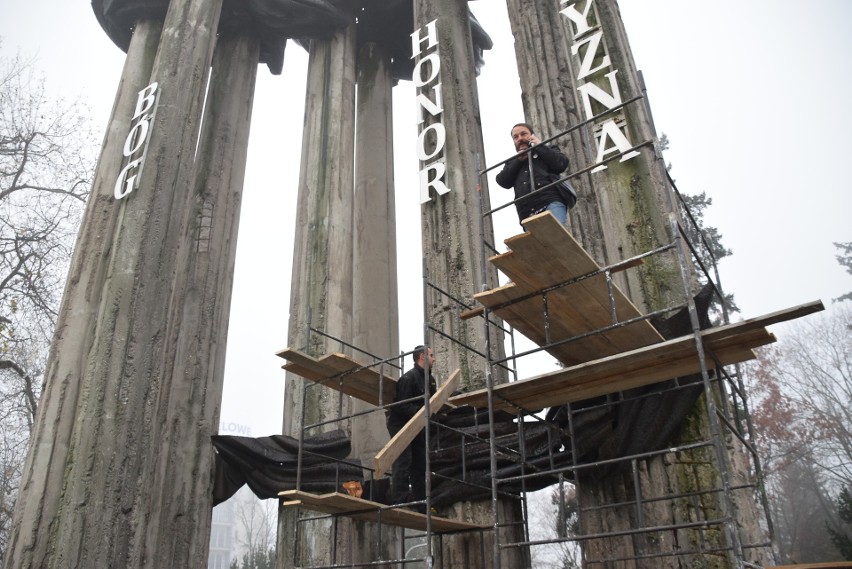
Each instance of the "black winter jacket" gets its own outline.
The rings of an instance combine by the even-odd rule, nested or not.
[[[536,189],[543,187],[558,179],[560,174],[568,168],[569,162],[567,158],[558,147],[550,145],[539,145],[531,148],[529,152],[532,156],[532,160]],[[496,178],[497,183],[504,188],[514,188],[516,200],[531,193],[529,178],[529,160],[522,161],[516,157],[507,161]],[[525,219],[534,213],[545,208],[553,201],[564,201],[556,186],[535,194],[531,197],[515,203],[520,220]]]
[[[417,397],[418,399],[390,407],[388,422],[399,426],[403,425],[416,414],[423,404],[425,370],[416,364],[412,369],[405,373],[397,382],[395,402]],[[436,392],[436,381],[431,375],[429,384],[430,396]]]

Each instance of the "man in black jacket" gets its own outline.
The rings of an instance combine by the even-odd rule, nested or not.
[[[415,347],[413,354],[414,366],[397,381],[395,402],[390,408],[387,425],[391,438],[415,415],[424,404],[426,362],[428,358],[430,396],[436,392],[436,383],[431,371],[435,359],[431,349],[425,349],[423,345]],[[426,494],[425,480],[426,450],[425,431],[421,431],[393,464],[392,471],[392,498],[394,503],[403,503],[416,500],[425,500]],[[418,509],[425,510],[425,505]]]
[[[550,145],[539,146],[540,141],[529,124],[519,123],[512,128],[511,133],[516,150],[521,153],[504,164],[503,168],[496,178],[497,183],[504,188],[514,188],[516,200],[532,193],[530,181],[530,169],[532,169],[536,190],[553,183],[568,166],[568,159],[558,147]],[[560,190],[558,184],[542,191],[538,191],[531,196],[515,203],[521,221],[537,213],[548,210],[563,224],[567,221],[567,210],[574,205],[573,201]]]

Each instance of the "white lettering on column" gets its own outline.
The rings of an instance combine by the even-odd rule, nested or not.
[[[579,59],[579,67],[576,79],[580,96],[586,117],[591,120],[595,115],[591,101],[593,99],[605,108],[602,112],[618,108],[623,102],[616,77],[618,70],[614,69],[603,75],[609,83],[610,93],[606,92],[604,88],[590,80],[594,75],[598,83],[604,82],[599,73],[613,65],[603,40],[603,30],[591,33],[595,29],[590,24],[589,19],[595,0],[586,0],[582,12],[577,9],[578,2],[567,0],[561,0],[561,4],[566,7],[559,12],[575,25],[574,41],[571,47],[571,53]],[[600,164],[592,169],[592,173],[603,171],[608,167],[601,162],[613,153],[622,153],[621,163],[638,155],[622,129],[617,125],[614,118],[608,118],[603,123],[595,126],[600,129],[596,162]],[[594,66],[596,59],[599,65]]]
[[[581,58],[580,69],[577,78],[579,80],[583,79],[596,72],[610,66],[611,62],[609,55],[605,54],[600,64],[596,67],[592,68],[592,66],[603,36],[603,31],[597,33],[592,35],[587,38],[574,43],[571,48],[572,54],[577,55],[583,45],[590,44]]]
[[[150,136],[150,127],[159,94],[158,89],[158,83],[155,82],[141,90],[138,94],[134,113],[131,119],[132,125],[123,145],[123,157],[134,158],[124,166],[116,181],[114,189],[114,197],[120,200],[128,195],[136,188],[147,151],[147,147]]]
[[[435,99],[434,103],[429,99],[427,95],[422,93],[417,95],[417,103],[420,110],[418,124],[422,124],[425,120],[427,114],[422,111],[427,111],[432,116],[437,116],[443,112],[442,96],[441,88],[442,84],[438,83],[433,88]]]
[[[134,120],[142,115],[152,109],[156,101],[155,93],[156,93],[159,84],[155,82],[150,85],[139,92],[136,106],[134,114],[131,120]]]
[[[412,59],[416,58],[426,51],[433,50],[418,59],[414,67],[412,79],[418,92],[416,101],[418,106],[418,125],[423,125],[430,116],[434,119],[433,123],[421,127],[418,137],[416,151],[422,166],[420,173],[420,190],[421,204],[431,200],[430,187],[440,196],[450,191],[444,181],[446,170],[443,154],[447,137],[445,127],[441,121],[443,110],[441,74],[441,64],[439,50],[437,19],[427,24],[425,37],[422,28],[411,34],[412,42]],[[429,96],[428,90],[432,90],[433,98]]]
[[[624,154],[619,162],[622,162],[639,155],[639,151],[630,151],[632,146],[626,137],[616,123],[614,119],[609,119],[601,125],[601,132],[598,144],[598,153],[596,159],[596,163],[601,163],[609,154],[623,152]],[[592,174],[593,173],[607,169],[606,165],[602,164],[591,170]],[[612,141],[613,146],[607,148],[607,140]]]
[[[420,59],[415,65],[412,78],[416,88],[420,88],[427,85],[439,75],[441,66],[438,53],[432,53]],[[430,64],[428,68],[430,72],[427,78],[422,78],[422,70],[426,63]]]
[[[444,125],[438,122],[430,125],[422,130],[418,137],[417,152],[417,156],[420,161],[425,162],[430,160],[439,154],[442,150],[446,141],[446,131]],[[432,130],[435,134],[435,149],[431,152],[427,152],[426,147],[426,138]]]
[[[594,83],[585,83],[576,87],[581,95],[583,106],[587,119],[591,119],[594,115],[590,99],[594,99],[604,106],[608,109],[614,108],[622,103],[622,100],[615,76],[617,73],[617,69],[604,76],[609,80],[610,88],[612,94],[608,93]]]
[[[438,45],[437,26],[437,18],[426,25],[427,34],[425,38],[420,35],[422,28],[416,31],[410,35],[412,42],[412,59],[422,52],[422,45],[424,41],[428,42],[426,49],[431,49]]]
[[[128,176],[131,170],[136,169],[142,163],[142,158],[138,158],[127,164],[121,171],[116,182],[114,189],[114,195],[116,199],[121,199],[131,193],[135,187],[135,182],[137,178],[138,172],[129,177]]]
[[[443,195],[451,191],[442,180],[446,172],[446,167],[443,160],[439,160],[429,164],[420,171],[420,203],[423,204],[431,200],[429,189],[432,188],[436,191],[438,195]],[[434,176],[430,176],[430,172],[434,172]]]
[[[575,35],[577,37],[581,36],[592,29],[588,22],[588,17],[594,0],[587,0],[587,1],[582,13],[575,8],[576,3],[569,5],[560,12],[576,25]],[[567,4],[568,0],[562,0],[562,4]]]

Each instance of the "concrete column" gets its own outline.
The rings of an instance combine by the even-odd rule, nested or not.
[[[21,482],[5,563],[5,568],[50,567],[57,548],[56,536],[49,529],[58,523],[68,461],[76,458],[71,455],[72,437],[89,351],[92,347],[102,292],[108,276],[111,242],[107,237],[113,235],[120,222],[120,210],[114,200],[114,185],[122,166],[122,153],[139,91],[148,85],[162,26],[161,22],[143,21],[137,24],[130,44],[81,227],[74,251],[45,374],[45,381]]]
[[[490,207],[487,180],[478,178],[478,173],[485,165],[467,2],[463,0],[415,0],[415,28],[420,37],[428,37],[427,24],[436,21],[437,47],[423,48],[422,57],[437,52],[440,63],[440,76],[419,91],[435,102],[434,83],[441,82],[442,112],[437,117],[427,112],[420,131],[440,120],[447,132],[443,155],[446,166],[446,184],[450,191],[442,195],[431,194],[431,200],[421,205],[423,249],[428,280],[431,284],[456,298],[471,302],[476,292],[496,286],[496,272],[486,264],[483,238],[493,243],[493,231],[489,220],[482,221],[481,211]],[[487,360],[481,355],[487,352],[487,334],[480,319],[460,321],[456,302],[428,286],[426,294],[428,324],[447,335],[430,333],[429,342],[436,354],[435,376],[444,379],[452,369],[461,369],[461,390],[485,387],[488,369]],[[493,534],[487,533],[482,537],[475,533],[443,538],[433,552],[439,558],[435,566],[464,567],[473,563],[480,567],[498,566],[498,556],[503,567],[525,567],[530,564],[524,552],[517,548],[508,549],[501,553],[494,543]],[[493,502],[459,503],[446,513],[447,517],[493,523],[497,509],[500,523],[513,524],[520,512],[513,506],[497,500]],[[491,357],[499,357],[503,354],[502,334],[491,331]],[[516,526],[501,537],[501,541],[521,541],[520,535],[508,535]],[[495,370],[494,382],[499,383],[506,379]],[[421,83],[431,71],[421,69]],[[436,142],[427,151],[437,148]]]
[[[239,220],[254,91],[259,59],[259,44],[256,38],[227,35],[220,37],[215,50],[191,192],[188,199],[177,265],[182,268],[175,275],[165,351],[166,361],[171,363],[171,384],[167,399],[162,397],[159,415],[167,418],[157,429],[160,446],[151,449],[147,479],[152,489],[145,532],[145,559],[148,567],[177,567],[205,569],[207,565],[212,505],[213,453],[210,437],[218,432],[228,326]]]
[[[610,161],[606,170],[578,178],[578,205],[571,213],[571,231],[601,264],[608,264],[655,248],[672,241],[668,233],[667,208],[668,200],[662,175],[653,147],[649,146],[638,156],[624,162]],[[521,80],[522,96],[527,119],[548,136],[588,119],[576,90],[581,55],[570,55],[574,29],[568,18],[559,12],[566,6],[544,0],[506,0],[513,33]],[[624,102],[642,93],[638,76],[614,0],[596,0],[592,5],[590,20],[601,24],[604,38],[598,51],[606,49],[612,64],[582,81],[596,82],[607,94],[612,90],[605,74],[617,69],[615,77]],[[657,258],[647,260],[641,270],[619,273],[615,278],[622,289],[641,310],[649,311],[684,301],[679,270],[675,258]],[[598,144],[590,127],[578,131],[559,145],[570,158],[572,172],[595,163]],[[617,113],[620,124],[627,123],[626,135],[634,145],[653,139],[655,134],[644,102],[638,100]],[[603,106],[594,107],[595,113],[603,111]]]
[[[392,96],[391,58],[378,44],[370,43],[361,47],[358,54],[358,91],[356,115],[356,147],[353,252],[353,345],[380,360],[399,354],[399,342],[396,233],[393,164]],[[352,422],[352,456],[361,459],[362,464],[372,466],[372,458],[389,440],[384,411],[355,416]],[[392,526],[384,525],[383,552],[376,551],[378,524],[352,523],[360,528],[353,533],[353,562],[392,558],[399,549],[399,533]],[[361,400],[352,400],[353,413],[365,412],[375,407]],[[395,369],[387,365],[378,370],[392,377],[400,376]],[[359,361],[368,362],[373,358],[356,354]]]
[[[424,28],[419,33],[425,37],[427,23],[437,19],[441,72],[443,111],[440,118],[448,134],[443,154],[446,164],[446,186],[452,190],[442,196],[432,193],[431,200],[422,205],[423,248],[429,280],[456,298],[472,302],[473,295],[496,282],[496,271],[483,266],[482,220],[479,195],[487,206],[489,199],[487,180],[479,180],[478,173],[485,165],[472,47],[466,2],[462,0],[415,0],[415,28]],[[479,320],[459,321],[453,301],[429,289],[427,311],[429,323],[473,349],[468,349],[436,335],[432,341],[436,357],[435,371],[443,377],[456,368],[461,368],[461,388],[465,390],[485,386],[485,359],[474,354],[474,350],[485,353],[485,333]],[[484,221],[483,233],[489,241],[493,241],[493,231],[489,220]],[[435,117],[428,116],[422,127],[435,122]],[[428,88],[422,93],[433,99],[434,95]]]
[[[79,392],[56,517],[28,530],[37,534],[34,540],[49,540],[42,557],[11,566],[63,567],[145,567],[151,561],[144,556],[142,541],[146,526],[160,514],[145,509],[154,488],[144,476],[162,444],[159,427],[165,423],[174,362],[164,360],[169,305],[174,275],[184,269],[175,264],[185,206],[188,202],[201,111],[222,0],[173,0],[169,8],[149,82],[158,82],[160,99],[150,126],[147,157],[136,191],[112,203],[116,223],[100,227],[99,237],[106,255],[104,281],[97,293],[97,315],[80,329],[60,329],[59,335],[82,334],[88,341],[81,375]],[[80,354],[67,354],[64,350],[53,357],[82,359]]]
[[[352,234],[355,87],[355,23],[336,34],[331,40],[311,40],[302,151],[302,164],[298,193],[288,335],[288,344],[318,356],[333,351],[349,351],[336,342],[312,333],[306,346],[308,319],[312,327],[351,343],[352,285]],[[327,388],[310,388],[305,393],[300,376],[286,374],[283,432],[298,438],[304,410],[304,425],[337,418],[340,394]],[[279,516],[279,567],[292,567],[294,547],[304,559],[317,563],[324,559],[333,561],[329,545],[330,523],[322,522],[300,525],[298,546],[294,540],[296,516],[294,510],[285,510]],[[347,424],[328,424],[322,429],[349,428]],[[343,402],[342,414],[350,414],[348,403]],[[306,434],[317,434],[316,429]]]
[[[568,24],[558,11],[563,7],[557,2],[546,0],[506,0],[517,58],[522,94],[524,117],[507,117],[505,132],[508,138],[512,124],[523,121],[532,124],[542,141],[585,120],[574,96],[575,83],[569,43],[565,39],[571,33]],[[569,213],[568,226],[572,233],[601,265],[608,264],[610,260],[605,249],[596,190],[593,179],[587,174],[571,180],[578,193],[578,202]],[[570,171],[576,171],[591,163],[595,157],[594,143],[587,129],[581,129],[555,142],[570,158]],[[506,203],[513,195],[509,192],[496,201]]]
[[[368,44],[360,49],[358,64],[358,92],[354,219],[353,310],[353,345],[383,360],[399,353],[395,204],[394,195],[392,113],[390,56],[377,44]],[[388,437],[382,412],[369,416],[352,431],[353,453],[365,459],[371,457],[386,444]],[[366,410],[370,405],[356,400],[356,410]],[[398,378],[398,373],[386,368],[386,373]]]
[[[601,264],[608,264],[671,242],[668,219],[669,201],[659,160],[650,146],[641,155],[624,162],[610,161],[606,170],[580,177],[578,205],[570,214],[570,230]],[[569,5],[545,0],[506,0],[514,37],[526,118],[549,136],[589,118],[576,92],[581,55],[571,56],[571,45],[577,29],[560,11]],[[576,7],[580,12],[591,4],[588,22],[594,34],[598,24],[604,35],[599,50],[605,49],[612,65],[583,80],[596,83],[609,94],[612,90],[605,74],[614,70],[623,102],[643,93],[616,0],[591,0]],[[680,559],[653,556],[676,542],[685,550],[697,545],[697,533],[689,529],[658,538],[656,534],[584,541],[586,559],[646,556],[646,560],[636,562],[636,567],[727,566],[723,557],[697,555]],[[644,496],[661,496],[720,487],[711,448],[678,459],[652,459],[640,465],[642,492]],[[684,301],[682,278],[674,256],[646,260],[641,268],[616,275],[616,282],[644,313]],[[633,478],[628,475],[606,479],[582,480],[577,492],[584,507],[617,503],[633,493]],[[625,134],[634,145],[656,138],[646,103],[639,100],[617,113],[626,126]],[[599,515],[585,514],[581,521],[584,534],[630,530],[633,517],[625,508],[611,507]],[[569,155],[573,171],[594,163],[598,148],[591,128],[583,128],[560,146]],[[659,502],[644,512],[646,526],[671,524],[690,505]],[[698,405],[679,436],[684,440],[707,439],[710,435],[706,408],[703,402]],[[743,535],[751,533],[750,543],[760,543],[753,502],[739,504]],[[722,510],[722,497],[708,493],[702,505],[710,519]],[[594,62],[601,64],[600,53]]]

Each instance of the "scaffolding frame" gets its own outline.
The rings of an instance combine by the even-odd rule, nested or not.
[[[729,323],[729,310],[721,287],[717,263],[708,242],[667,170],[653,140],[646,141],[628,150],[653,151],[667,186],[671,243],[512,300],[513,304],[534,296],[541,298],[545,343],[517,354],[514,328],[492,314],[492,308],[477,308],[468,301],[454,297],[430,281],[425,261],[423,265],[423,346],[429,347],[434,334],[475,353],[484,360],[487,395],[488,437],[438,425],[436,448],[440,450],[442,431],[461,439],[462,477],[455,483],[473,485],[467,478],[466,457],[470,445],[488,444],[490,450],[492,527],[468,530],[478,533],[482,556],[486,559],[485,534],[492,534],[491,566],[501,569],[502,551],[514,548],[534,548],[558,544],[574,544],[583,547],[587,542],[689,531],[698,539],[694,547],[621,557],[585,558],[582,565],[591,567],[647,561],[660,558],[699,555],[719,556],[725,566],[740,568],[763,567],[748,560],[750,550],[759,549],[771,558],[773,533],[760,460],[756,450],[747,394],[739,364],[725,367],[710,353],[710,362],[705,356],[699,316],[694,300],[701,277],[712,286],[723,323]],[[683,284],[684,302],[642,315],[638,320],[648,320],[686,308],[700,365],[701,382],[684,384],[676,377],[664,389],[632,398],[620,392],[588,406],[566,403],[568,421],[567,436],[571,444],[571,464],[561,466],[549,444],[548,469],[528,462],[524,453],[499,444],[496,432],[494,368],[518,380],[517,361],[561,344],[577,341],[581,336],[552,340],[549,333],[550,312],[547,294],[603,273],[606,280],[612,319],[610,326],[586,332],[582,337],[605,333],[633,324],[637,319],[620,321],[615,307],[613,274],[635,268],[647,258],[666,254],[675,256]],[[637,453],[600,461],[576,462],[578,456],[576,418],[638,398],[651,398],[679,390],[694,389],[700,385],[708,420],[708,435],[704,440],[687,441],[659,450]],[[701,451],[712,454],[718,474],[714,487],[662,496],[644,496],[641,481],[643,464],[650,459]],[[380,390],[378,407],[355,414],[344,414],[344,393],[338,395],[338,417],[305,425],[305,406],[309,389],[322,389],[364,368],[378,369],[380,376],[404,369],[404,359],[410,352],[381,359],[311,326],[309,313],[303,345],[310,347],[310,334],[318,334],[340,345],[342,350],[357,351],[372,361],[359,368],[332,375],[320,382],[303,381],[297,484],[299,490],[305,432],[374,412],[383,413],[395,403],[385,401]],[[432,547],[442,548],[444,536],[454,534],[433,529],[432,483],[431,459],[427,451],[426,468],[425,531],[402,536],[400,557],[361,563],[346,562],[321,565],[299,565],[299,549],[294,546],[294,567],[315,568],[403,566],[418,562],[433,568],[436,557]],[[608,466],[623,466],[633,480],[632,496],[620,503],[593,505],[577,503],[576,529],[567,531],[565,492],[569,479],[576,489],[584,473]],[[560,529],[555,538],[531,539],[526,484],[540,477],[558,478]],[[428,322],[427,296],[431,289],[455,306],[455,318],[481,317],[486,339],[484,354]],[[693,505],[692,515],[701,514],[701,499],[715,496],[720,509],[717,516],[646,527],[643,506],[677,500]],[[737,528],[737,493],[747,493],[758,496],[766,538],[756,543],[745,542]],[[581,524],[585,516],[628,507],[635,522],[630,528],[600,533],[585,533]],[[501,529],[511,525],[500,519],[498,502],[503,497],[521,502],[523,541],[500,542]],[[536,422],[547,422],[539,409],[524,409],[516,405],[518,449],[524,450],[524,430]],[[332,519],[332,559],[337,560],[337,519],[345,513],[301,516],[294,528],[294,543],[299,544],[299,527],[305,520]],[[517,201],[488,210],[480,197],[483,275],[489,251],[497,252],[497,247],[486,239],[484,219]],[[646,102],[643,94],[541,142],[547,144],[630,104]],[[520,466],[521,474],[499,478],[497,456],[512,456]],[[730,462],[730,445],[745,453],[746,480],[740,483],[733,481],[739,467]],[[377,551],[381,551],[383,511],[422,505],[417,502],[377,507]],[[492,331],[498,331],[509,350],[503,358],[491,357]],[[427,448],[431,449],[429,394],[427,389],[422,403],[426,409],[424,430]],[[600,165],[596,164],[571,173],[547,187],[578,176]],[[517,494],[500,488],[512,483],[520,483],[522,491]],[[508,159],[478,172],[479,181]],[[422,547],[426,551],[421,557],[407,558],[411,552]],[[690,242],[688,231],[701,236],[699,244]],[[605,163],[621,158],[623,152],[606,158]],[[369,466],[357,465],[366,471],[373,473]]]

